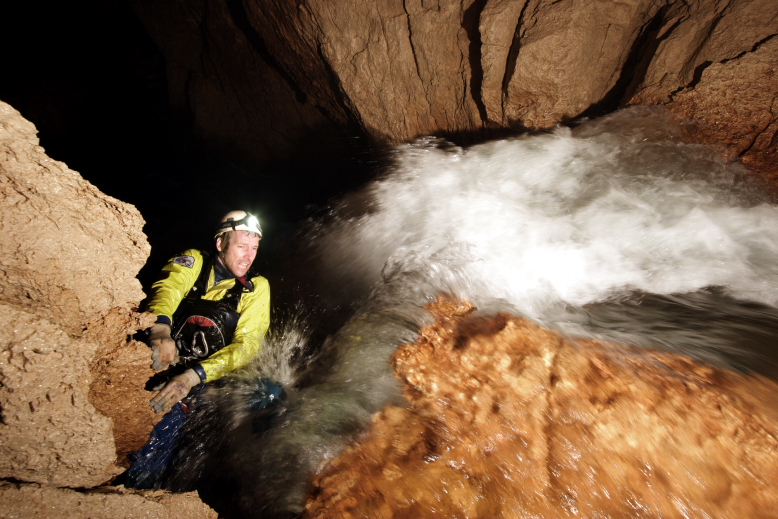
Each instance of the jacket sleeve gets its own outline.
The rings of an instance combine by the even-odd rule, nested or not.
[[[190,249],[185,251],[180,255],[170,259],[163,268],[161,278],[153,284],[151,290],[151,297],[147,308],[158,317],[158,321],[164,322],[165,318],[169,320],[168,324],[172,324],[172,317],[182,300],[195,284],[203,265],[203,256],[198,250]]]
[[[232,343],[218,351],[208,358],[199,363],[206,375],[205,382],[211,382],[236,369],[246,365],[259,353],[269,326],[270,316],[270,293],[269,284],[264,277],[259,276],[252,279],[255,288],[253,292],[243,294],[237,310],[240,315]]]

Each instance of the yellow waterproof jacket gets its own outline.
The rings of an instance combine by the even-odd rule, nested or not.
[[[269,325],[270,295],[269,283],[263,276],[251,278],[254,288],[253,292],[243,292],[237,308],[239,320],[231,343],[200,362],[206,376],[205,382],[213,381],[234,370],[245,365],[255,357],[260,350]],[[171,259],[162,269],[163,277],[152,285],[149,310],[158,316],[165,316],[172,322],[175,311],[197,280],[204,263],[203,255],[198,249],[188,249],[179,256]],[[223,298],[237,281],[233,278],[224,280],[214,285],[215,277],[214,271],[211,267],[206,292],[201,299],[217,301]]]

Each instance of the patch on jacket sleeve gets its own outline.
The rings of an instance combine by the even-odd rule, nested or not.
[[[175,263],[188,268],[193,268],[195,260],[193,256],[185,255],[176,257],[171,260]]]

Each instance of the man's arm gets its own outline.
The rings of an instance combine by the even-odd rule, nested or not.
[[[171,337],[172,317],[183,299],[193,286],[196,281],[203,266],[203,258],[200,252],[190,248],[182,254],[171,259],[162,270],[162,277],[152,285],[152,295],[148,306],[149,310],[157,316],[157,322],[148,329],[149,341],[152,348],[152,368],[157,371],[165,370],[170,364],[177,364],[177,352],[175,342]]]
[[[270,317],[270,291],[268,282],[264,277],[258,276],[252,280],[255,288],[253,292],[243,294],[237,310],[241,314],[231,343],[201,362],[196,370],[203,382],[211,382],[234,370],[247,364],[255,357],[260,350],[269,325]]]
[[[189,249],[171,259],[163,268],[161,278],[153,284],[151,290],[151,297],[147,308],[158,317],[157,322],[162,322],[168,325],[172,324],[172,318],[180,303],[194,285],[203,266],[203,257],[199,250]]]

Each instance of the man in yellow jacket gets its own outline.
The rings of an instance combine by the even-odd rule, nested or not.
[[[158,414],[173,409],[155,429],[149,442],[144,448],[130,456],[134,466],[128,471],[126,487],[149,488],[154,485],[172,455],[180,427],[186,419],[187,406],[180,403],[196,387],[216,380],[251,361],[260,350],[269,325],[270,290],[267,280],[261,276],[250,277],[249,271],[256,256],[262,232],[257,218],[244,211],[232,211],[223,217],[216,230],[214,254],[190,249],[171,259],[162,270],[162,277],[153,284],[148,309],[158,317],[156,323],[147,330],[152,351],[153,368],[158,372],[177,365],[185,370],[171,378],[151,400],[152,407]]]
[[[258,353],[269,325],[269,284],[262,275],[248,279],[249,270],[256,256],[262,234],[257,218],[243,211],[232,211],[223,217],[216,231],[215,240],[216,254],[208,259],[201,251],[191,249],[172,259],[163,269],[163,277],[153,284],[149,310],[157,315],[157,322],[148,330],[155,370],[160,370],[182,361],[188,369],[170,380],[150,403],[158,413],[167,411],[196,385],[213,381],[246,364]]]

